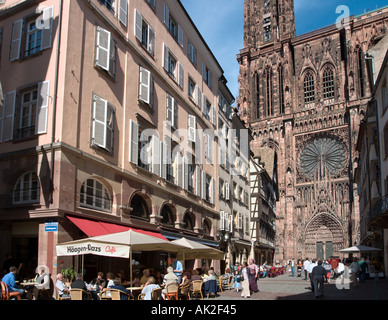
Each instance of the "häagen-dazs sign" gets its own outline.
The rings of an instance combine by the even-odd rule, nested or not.
[[[78,255],[91,254],[105,256],[118,257],[129,258],[129,248],[128,246],[112,244],[108,244],[89,241],[85,241],[85,242],[57,245],[57,256],[71,256]]]

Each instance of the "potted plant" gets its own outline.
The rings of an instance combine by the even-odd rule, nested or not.
[[[75,279],[77,273],[75,269],[72,267],[68,266],[67,268],[62,270],[61,272],[64,278],[66,286],[70,287],[70,283]]]

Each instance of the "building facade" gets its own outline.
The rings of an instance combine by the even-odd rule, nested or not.
[[[374,39],[387,32],[388,7],[343,20],[340,26],[334,25],[297,36],[295,30],[294,1],[255,0],[244,2],[244,47],[237,56],[240,67],[240,90],[237,103],[241,110],[242,118],[252,127],[254,139],[251,145],[252,149],[266,146],[275,150],[278,158],[278,173],[279,199],[276,209],[276,260],[295,258],[327,258],[331,256],[341,256],[339,250],[352,245],[359,236],[359,214],[357,188],[354,182],[354,171],[357,158],[356,145],[360,121],[364,117],[371,94],[367,73],[365,53],[373,44]]]
[[[220,227],[220,219],[218,147],[220,138],[213,137],[218,128],[218,116],[230,117],[232,98],[221,67],[179,1],[126,0],[108,1],[95,0],[25,1],[7,0],[0,3],[0,75],[4,96],[0,119],[0,216],[1,258],[8,251],[25,264],[24,274],[38,265],[47,265],[52,275],[69,265],[79,266],[77,258],[57,257],[55,247],[58,243],[114,231],[123,231],[131,227],[173,240],[183,236],[218,248],[217,233]],[[127,269],[128,261],[116,261],[89,256],[84,258],[87,276],[94,276],[99,270]],[[136,253],[134,259],[140,266],[166,267],[167,253]],[[186,267],[202,266],[206,261],[186,262]],[[212,261],[217,271],[221,262]],[[224,98],[221,105],[220,91]]]

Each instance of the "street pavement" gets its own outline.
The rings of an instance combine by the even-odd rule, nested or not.
[[[310,281],[305,281],[303,277],[293,277],[287,274],[283,274],[274,278],[261,278],[258,282],[259,293],[252,293],[250,298],[245,298],[241,297],[241,291],[238,293],[233,290],[226,290],[219,292],[215,298],[210,297],[208,300],[280,300],[388,300],[388,279],[367,279],[364,283],[354,287],[346,279],[342,285],[340,281],[333,280],[329,283],[324,285],[324,296],[317,299],[311,290],[310,285]]]

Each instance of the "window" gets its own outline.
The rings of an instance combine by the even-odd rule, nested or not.
[[[265,72],[266,94],[266,115],[268,116],[272,116],[274,113],[273,107],[274,109],[273,102],[273,95],[272,76],[272,69],[269,67],[268,67]]]
[[[194,81],[189,77],[188,80],[188,95],[191,100],[195,102],[196,100],[196,85]]]
[[[13,196],[12,198],[13,204],[22,204],[39,203],[40,197],[40,185],[39,180],[35,172],[27,172],[20,177],[16,183],[13,192]]]
[[[183,88],[183,81],[184,73],[182,65],[178,61],[166,45],[167,44],[162,44],[164,45],[163,56],[163,66],[166,71],[181,88]]]
[[[190,115],[189,113],[188,118],[188,140],[195,143],[196,141],[196,118],[194,115]]]
[[[357,58],[358,76],[358,80],[360,97],[364,97],[365,93],[364,86],[364,78],[363,59],[363,53],[361,49],[362,48],[359,48]]]
[[[115,78],[116,60],[116,45],[110,32],[98,26],[97,25],[96,40],[96,48],[95,65],[108,73],[111,77]]]
[[[155,32],[151,27],[144,19],[140,13],[135,9],[135,35],[142,45],[152,56],[154,55],[155,39]]]
[[[193,162],[194,157],[192,155],[185,158],[183,159],[184,165],[183,169],[184,171],[183,175],[184,183],[184,189],[192,193],[194,193],[194,183],[195,169],[194,160]]]
[[[189,41],[188,42],[188,56],[189,60],[193,63],[194,66],[197,66],[197,51],[193,44]]]
[[[37,29],[35,21],[31,21],[27,26],[27,40],[25,56],[31,55],[41,50],[42,36],[42,29]]]
[[[52,41],[53,7],[49,7],[42,10],[39,15],[35,15],[27,20],[23,19],[18,20],[13,23],[11,38],[9,61],[19,60],[22,52],[24,52],[24,56],[30,56],[51,47]]]
[[[210,70],[208,68],[204,62],[202,64],[202,74],[204,81],[209,87],[210,88],[212,88],[212,74]]]
[[[49,81],[45,81],[24,90],[20,91],[15,90],[4,95],[4,110],[0,117],[0,142],[5,142],[10,140],[31,137],[35,135],[46,133],[47,127],[47,115],[49,100]],[[17,96],[21,97],[20,102]]]
[[[173,38],[178,41],[182,48],[183,46],[183,30],[180,25],[176,22],[175,18],[170,14],[170,10],[166,4],[164,4],[164,22]]]
[[[205,156],[208,163],[213,163],[213,142],[214,138],[210,133],[206,133],[204,134],[205,142]]]
[[[114,5],[115,0],[99,0],[99,2],[103,4],[107,9],[113,13],[115,12]]]
[[[205,94],[203,94],[202,101],[203,105],[202,107],[202,111],[205,117],[206,118],[210,120],[212,124],[216,125],[216,119],[217,117],[215,108],[207,98]]]
[[[88,179],[81,185],[80,196],[80,206],[100,210],[107,211],[111,211],[112,206],[112,202],[110,194],[106,187],[102,183],[95,179]]]
[[[279,106],[280,112],[282,115],[285,111],[284,91],[284,75],[283,68],[281,65],[278,70],[279,80]]]
[[[332,68],[330,67],[326,67],[323,73],[323,89],[324,99],[330,99],[334,98],[335,94],[334,77],[334,73]]]
[[[162,218],[161,223],[166,225],[173,226],[174,226],[174,215],[172,210],[169,205],[164,205],[162,209],[161,214]]]
[[[156,0],[146,0],[153,9],[157,8],[156,7]]]
[[[153,108],[153,89],[154,91],[153,85],[153,81],[152,77],[151,72],[141,67],[140,66],[140,70],[139,75],[140,75],[139,90],[139,100],[147,104],[152,108]]]
[[[308,70],[304,78],[304,99],[306,105],[315,101],[315,92],[314,75],[312,71],[310,70]]]
[[[214,178],[213,178],[204,171],[202,171],[202,198],[208,202],[209,202],[213,204],[215,203],[215,185]]]
[[[146,201],[141,195],[137,194],[135,195],[134,195],[131,201],[130,206],[132,208],[131,215],[132,218],[143,219],[141,220],[149,221],[150,211],[149,213],[149,208]]]
[[[187,213],[184,215],[183,222],[183,228],[187,230],[194,230],[194,226],[195,226],[193,219],[191,216],[191,214]]]
[[[92,127],[92,134],[91,145],[104,149],[112,154],[113,151],[114,129],[114,122],[115,112],[114,107],[105,100],[95,94],[93,97],[93,104]]]

